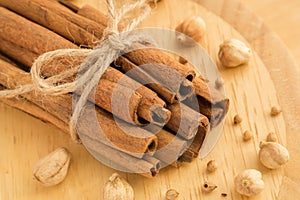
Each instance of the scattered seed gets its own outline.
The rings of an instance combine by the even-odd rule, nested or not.
[[[169,189],[166,193],[166,199],[169,200],[176,200],[179,195],[179,194],[176,190],[172,189]]]
[[[248,141],[253,138],[253,133],[251,131],[247,130],[243,132],[243,139],[244,141]]]
[[[242,119],[239,114],[236,114],[234,117],[233,122],[234,120],[234,124],[240,124],[242,121]]]
[[[271,109],[271,114],[270,112],[271,116],[276,116],[282,112],[281,109],[275,106],[274,105]]]
[[[215,88],[218,89],[222,88],[224,84],[224,80],[220,77],[216,79],[215,82]]]
[[[267,137],[266,140],[268,142],[277,142],[277,137],[275,133],[274,132],[270,132]]]
[[[188,62],[186,59],[180,56],[179,58],[179,62],[182,64],[187,64]]]
[[[227,197],[227,193],[221,193],[222,198],[223,197]]]
[[[210,160],[207,164],[207,171],[209,172],[213,172],[217,170],[218,166],[217,162],[214,160]]]
[[[205,182],[202,187],[203,190],[208,193],[214,191],[217,187],[215,184],[211,183]]]

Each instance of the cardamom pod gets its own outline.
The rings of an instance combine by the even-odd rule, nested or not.
[[[111,175],[109,179],[106,183],[103,190],[104,200],[134,200],[134,191],[132,187],[126,180],[119,176],[119,174],[115,173]]]
[[[52,152],[42,159],[37,162],[34,168],[33,173],[36,180],[40,183],[45,186],[51,186],[56,185],[63,181],[65,178],[67,174],[70,162],[71,155],[70,154],[65,148],[61,147]]]

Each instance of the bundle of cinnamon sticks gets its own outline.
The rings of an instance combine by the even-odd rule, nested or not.
[[[150,177],[155,176],[161,167],[171,164],[178,167],[182,162],[190,162],[197,157],[203,141],[209,130],[220,123],[228,111],[229,100],[216,90],[208,87],[206,83],[201,78],[196,76],[195,70],[187,65],[181,64],[176,60],[160,50],[140,43],[134,43],[134,50],[119,57],[107,70],[101,78],[96,88],[95,95],[91,95],[82,115],[79,120],[77,130],[80,138],[90,152],[103,161],[108,160],[110,164],[120,169],[124,169]],[[29,72],[31,65],[38,56],[49,51],[60,49],[85,47],[81,55],[67,55],[58,57],[43,66],[42,73],[45,79],[79,66],[92,51],[87,48],[93,48],[99,41],[108,22],[107,17],[98,10],[90,6],[85,6],[81,8],[69,3],[62,3],[55,0],[0,0],[0,83],[1,89],[13,89],[32,82]],[[80,90],[73,93],[55,96],[41,93],[37,91],[26,93],[16,98],[4,98],[0,100],[9,105],[32,115],[68,133],[68,123],[72,113],[72,100],[81,94]],[[76,77],[67,77],[64,82],[73,81]],[[91,123],[95,118],[98,123]],[[124,106],[124,101],[129,104]],[[100,126],[102,131],[98,131]]]

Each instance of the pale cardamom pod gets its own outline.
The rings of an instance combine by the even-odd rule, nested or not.
[[[119,176],[119,174],[115,173],[113,174],[112,174],[108,181],[106,183],[103,190],[104,200],[134,200],[134,191],[132,187],[126,180]]]
[[[71,156],[69,152],[64,148],[63,149],[62,147],[57,149],[36,163],[33,173],[36,180],[40,183],[45,186],[52,186],[58,184],[64,180],[67,174]]]

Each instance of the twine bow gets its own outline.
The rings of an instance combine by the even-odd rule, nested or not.
[[[33,64],[31,70],[32,83],[13,90],[8,90],[0,91],[0,97],[5,98],[11,98],[32,91],[37,90],[45,94],[56,95],[66,94],[78,90],[83,91],[75,104],[69,125],[71,137],[75,142],[79,143],[81,142],[77,134],[76,129],[77,122],[84,107],[88,100],[88,97],[97,84],[103,74],[111,63],[119,57],[122,53],[127,51],[133,43],[148,41],[145,37],[135,34],[131,34],[131,31],[152,11],[148,3],[149,0],[140,0],[134,3],[123,5],[120,10],[116,10],[114,5],[113,0],[106,0],[108,11],[109,22],[108,26],[105,30],[103,36],[99,45],[92,50],[82,49],[61,49],[45,53],[38,57]],[[57,75],[44,79],[41,74],[41,70],[43,65],[56,58],[65,55],[77,56],[87,55],[86,59],[80,66],[63,72]],[[119,33],[118,26],[122,18],[135,9],[143,9],[142,15],[141,15],[134,19]],[[68,77],[74,76],[77,73],[77,78],[72,82],[57,84]]]

